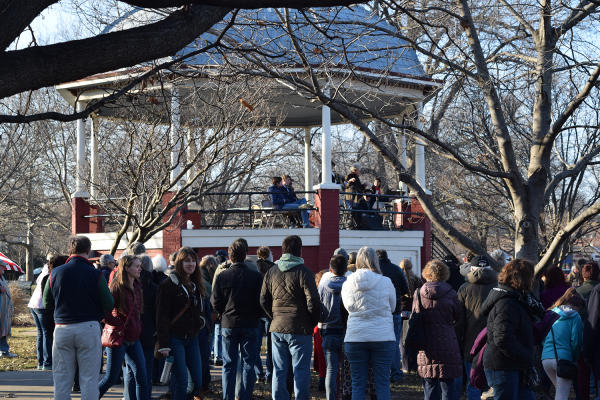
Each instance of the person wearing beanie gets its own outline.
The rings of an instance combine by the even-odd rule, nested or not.
[[[581,273],[583,280],[583,284],[576,289],[577,293],[586,301],[587,301],[594,287],[599,283],[598,278],[599,280],[600,268],[596,262],[592,262],[584,265]]]

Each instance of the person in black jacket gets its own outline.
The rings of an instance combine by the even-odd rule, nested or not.
[[[253,390],[256,377],[254,369],[258,355],[258,347],[256,343],[258,339],[257,331],[260,318],[262,314],[260,303],[260,292],[262,284],[262,278],[261,274],[251,269],[244,263],[247,253],[246,247],[238,241],[234,241],[229,248],[229,258],[232,265],[216,277],[211,296],[211,303],[214,309],[221,317],[221,331],[223,338],[223,367],[222,371],[223,391],[223,399],[230,400],[237,398],[241,400],[250,400]],[[240,393],[235,393],[238,357],[241,353],[242,377],[240,388]]]
[[[587,317],[584,323],[584,332],[583,343],[584,349],[583,354],[584,358],[591,367],[595,377],[597,385],[596,386],[597,389],[596,398],[600,398],[600,393],[597,392],[600,390],[600,285],[596,285],[592,290],[588,299],[587,308]]]
[[[386,276],[391,280],[396,292],[396,307],[393,313],[394,330],[396,339],[396,343],[394,347],[394,354],[392,359],[391,374],[390,378],[392,382],[396,382],[402,379],[403,375],[401,361],[400,342],[402,335],[402,320],[401,316],[402,306],[401,302],[404,295],[408,294],[408,282],[403,272],[398,265],[392,263],[389,259],[386,251],[379,248],[376,252],[379,259],[379,263],[382,275]]]
[[[533,364],[534,354],[534,339],[532,317],[527,301],[527,297],[533,281],[534,267],[530,262],[522,259],[515,259],[504,266],[498,277],[498,286],[491,290],[481,308],[481,313],[487,316],[487,345],[483,359],[484,369],[488,384],[494,389],[494,399],[505,400],[533,400],[534,396],[532,391],[522,383],[523,376]]]
[[[271,320],[265,316],[262,316],[258,331],[259,333],[259,340],[258,344],[259,348],[259,355],[262,344],[262,337],[266,335],[267,339],[266,354],[266,373],[263,371],[262,360],[260,356],[255,368],[258,378],[261,382],[268,382],[271,380],[273,368],[272,355],[272,343],[269,331]],[[262,246],[257,249],[257,255],[258,259],[256,263],[258,270],[262,275],[264,277],[268,270],[276,264],[272,260],[272,254],[269,247],[265,246]]]

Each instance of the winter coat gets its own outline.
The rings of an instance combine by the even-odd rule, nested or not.
[[[12,320],[14,312],[14,305],[12,299],[11,293],[8,286],[6,279],[2,276],[0,279],[0,287],[5,291],[0,293],[0,337],[10,336],[11,334]]]
[[[368,342],[395,341],[392,312],[393,314],[396,304],[395,289],[390,279],[384,276],[363,268],[351,274],[343,284],[341,293],[343,304],[349,314],[344,342]]]
[[[281,209],[285,203],[285,198],[286,192],[285,194],[282,188],[275,185],[271,185],[267,190],[269,194],[272,204],[275,209]]]
[[[460,312],[456,330],[459,337],[459,342],[462,346],[463,356],[465,360],[469,361],[472,359],[469,353],[477,336],[485,327],[487,323],[487,317],[480,312],[481,306],[484,302],[492,288],[497,285],[497,274],[492,268],[474,268],[466,277],[467,281],[459,289],[457,294],[460,305]]]
[[[321,306],[314,275],[303,263],[303,258],[293,256],[286,252],[276,263],[277,267],[270,268],[264,276],[260,298],[260,303],[267,316],[271,319],[270,332],[286,333],[306,335],[312,335],[313,330],[319,319],[321,310]]]
[[[266,273],[275,263],[269,260],[265,259],[258,259],[256,263],[259,272],[264,276]]]
[[[591,293],[594,288],[599,282],[595,280],[587,280],[583,282],[583,284],[576,289],[577,293],[587,302]]]
[[[355,173],[350,173],[344,178],[345,186],[344,191],[352,193],[364,193],[364,187],[360,180],[359,176]],[[348,194],[344,196],[347,201],[351,201],[357,203],[361,195],[354,195]],[[355,181],[351,182],[348,181],[353,178],[355,178]]]
[[[480,310],[483,315],[487,315],[487,345],[483,360],[485,369],[494,370],[524,370],[533,365],[534,343],[532,319],[523,295],[511,287],[503,285],[499,285],[491,290]]]
[[[221,326],[224,328],[256,328],[258,325],[258,320],[262,315],[262,311],[260,305],[260,294],[262,283],[262,277],[260,273],[249,269],[249,267],[243,263],[234,263],[231,267],[223,271],[216,279],[211,296],[211,303],[215,312],[219,313],[221,320]]]
[[[541,359],[555,359],[554,346],[556,347],[556,351],[559,359],[565,359],[573,362],[577,361],[582,350],[583,338],[583,324],[579,313],[567,306],[554,307],[552,310],[561,316],[552,326],[554,337],[550,331],[544,341]]]
[[[320,298],[323,308],[320,322],[322,322],[321,329],[338,330],[341,334],[345,326],[341,313],[341,292],[343,284],[346,280],[346,276],[338,276],[334,275],[325,281],[322,280],[318,288]]]
[[[600,285],[596,285],[590,294],[587,307],[587,316],[584,328],[584,350],[583,354],[585,358],[595,370],[595,371],[600,373]]]
[[[563,284],[560,284],[556,286],[542,290],[540,297],[543,306],[547,309],[551,307],[570,287],[567,283]]]
[[[195,285],[190,289],[184,286],[181,282],[175,271],[169,275],[169,279],[165,279],[158,288],[156,321],[157,325],[157,338],[160,349],[169,348],[169,336],[175,336],[182,338],[190,338],[196,335],[207,324],[204,317],[207,305]],[[172,322],[185,306],[189,299],[189,305],[181,317]]]
[[[401,301],[403,296],[408,293],[408,283],[405,276],[403,271],[399,266],[394,264],[387,258],[379,258],[379,262],[382,275],[383,275],[389,278],[394,286],[396,295],[396,304],[394,313],[400,313],[402,309]]]
[[[142,330],[140,340],[143,348],[147,349],[154,348],[156,328],[156,310],[157,286],[153,280],[152,273],[143,269],[141,272],[140,279],[142,286],[142,299],[143,299],[141,320],[142,326]]]
[[[459,345],[454,326],[459,314],[459,305],[456,293],[447,282],[426,282],[419,290],[423,308],[420,310],[416,293],[413,300],[413,312],[421,312],[424,324],[424,328],[426,335],[426,344],[424,350],[419,351],[417,358],[418,372],[422,378],[434,378],[449,379],[462,376],[462,360]]]
[[[410,312],[412,311],[413,297],[415,290],[423,285],[423,280],[412,273],[408,274],[405,271],[405,275],[407,279],[408,287],[408,293],[402,296],[401,303],[401,311],[405,311]]]
[[[112,318],[107,318],[107,323],[114,326],[124,326],[124,341],[129,342],[134,342],[139,339],[142,331],[141,313],[142,309],[142,285],[138,280],[134,280],[133,285],[133,290],[129,288],[124,288],[120,290],[116,290],[111,287],[110,290],[112,295],[115,300],[115,308],[111,311]],[[122,305],[123,310],[117,310],[118,303]]]

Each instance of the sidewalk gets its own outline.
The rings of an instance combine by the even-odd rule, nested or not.
[[[46,399],[52,399],[53,395],[53,383],[51,371],[24,370],[22,371],[16,371],[0,372],[0,399],[5,398],[13,398],[33,400]],[[123,399],[123,385],[115,385],[101,398],[105,399]],[[152,398],[157,398],[167,390],[167,386],[153,386]],[[221,368],[212,366],[211,369],[211,378],[213,382],[221,379]],[[79,393],[72,393],[72,399],[81,399]]]

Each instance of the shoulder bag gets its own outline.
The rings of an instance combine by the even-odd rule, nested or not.
[[[120,347],[123,343],[124,339],[125,327],[129,319],[129,315],[128,315],[123,325],[119,326],[114,326],[109,324],[105,324],[102,332],[101,339],[101,343],[103,347],[114,348]]]
[[[577,379],[578,374],[577,365],[573,362],[569,360],[563,359],[559,359],[556,348],[555,342],[555,338],[552,327],[551,331],[553,342],[553,346],[555,357],[557,364],[557,376],[566,379],[573,380]]]
[[[404,346],[411,348],[415,350],[424,350],[426,345],[425,330],[422,312],[422,305],[420,293],[420,287],[417,291],[418,310],[412,312],[408,320],[408,327],[405,340],[404,341]]]

